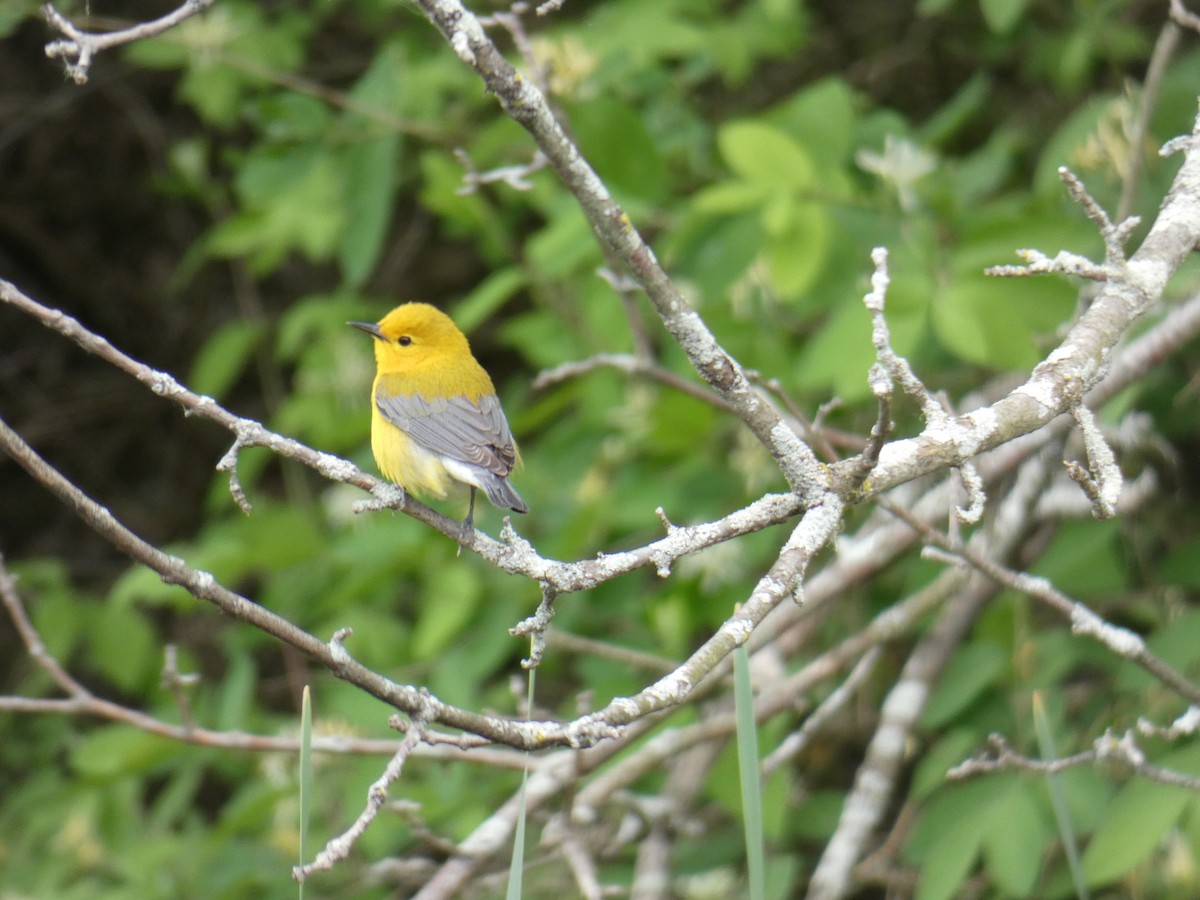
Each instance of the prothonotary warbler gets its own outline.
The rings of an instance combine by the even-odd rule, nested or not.
[[[372,415],[371,434],[373,455],[382,474],[406,490],[444,498],[452,480],[470,487],[470,509],[463,524],[464,537],[473,527],[475,489],[482,490],[493,505],[525,514],[529,507],[507,480],[520,457],[490,377],[473,356],[467,339],[448,316],[429,304],[412,302],[398,306],[377,323],[351,322],[347,323],[373,336],[377,370],[372,389]]]

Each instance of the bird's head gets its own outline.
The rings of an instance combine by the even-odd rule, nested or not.
[[[386,374],[408,372],[441,357],[450,358],[464,354],[470,359],[470,351],[467,339],[447,315],[431,305],[413,301],[396,307],[377,323],[353,322],[348,324],[371,335],[374,339],[374,349],[379,371]]]

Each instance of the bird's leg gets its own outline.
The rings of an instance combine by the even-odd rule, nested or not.
[[[462,524],[461,529],[458,551],[456,555],[461,555],[463,543],[473,531],[473,519],[475,500],[476,488],[472,486],[469,489],[469,507],[467,515]]]

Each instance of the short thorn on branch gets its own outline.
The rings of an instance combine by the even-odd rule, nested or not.
[[[554,615],[553,604],[557,594],[548,584],[542,583],[542,598],[535,613],[513,626],[508,632],[515,637],[525,636],[530,638],[531,646],[529,657],[521,661],[522,667],[526,669],[536,668],[542,660],[546,647],[546,632]]]
[[[481,185],[496,183],[504,183],[514,190],[526,192],[532,190],[534,185],[528,180],[529,176],[546,167],[549,159],[539,150],[535,152],[530,162],[526,164],[502,167],[483,172],[478,171],[465,148],[456,148],[453,153],[465,171],[463,177],[464,184],[456,190],[456,194],[463,196],[475,193]]]
[[[877,417],[865,446],[857,461],[853,474],[852,481],[856,489],[863,484],[877,465],[882,448],[894,427],[892,416],[892,395],[894,384],[885,367],[877,362],[872,365],[868,375],[868,383],[878,403]]]
[[[215,467],[217,471],[224,472],[228,475],[230,492],[237,506],[247,515],[251,514],[252,508],[241,486],[237,470],[239,453],[243,447],[248,446],[241,436],[238,436],[230,448]]]
[[[644,290],[641,284],[630,275],[619,273],[606,266],[596,268],[595,274],[604,281],[618,294],[640,292]]]
[[[404,510],[408,500],[407,492],[398,485],[381,481],[372,491],[373,499],[356,501],[352,508],[355,514],[385,510]]]
[[[1066,462],[1067,474],[1074,481],[1079,484],[1091,503],[1093,514],[1097,519],[1107,519],[1115,516],[1123,485],[1123,477],[1112,450],[1102,435],[1090,409],[1082,404],[1073,408],[1072,413],[1078,425],[1083,438],[1088,464],[1087,469],[1075,462]]]
[[[965,494],[965,502],[956,507],[957,520],[967,525],[972,525],[979,522],[986,507],[986,493],[983,484],[983,480],[974,464],[968,460],[956,467],[959,482]]]
[[[353,629],[348,627],[344,627],[337,630],[332,636],[329,642],[329,647],[336,660],[340,663],[347,663],[352,661],[352,657],[344,645],[344,642],[354,634]]]

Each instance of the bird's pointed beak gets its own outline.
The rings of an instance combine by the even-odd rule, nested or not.
[[[346,324],[369,334],[375,338],[381,340],[385,340],[384,336],[380,329],[378,324],[374,323],[354,321],[348,321]]]

